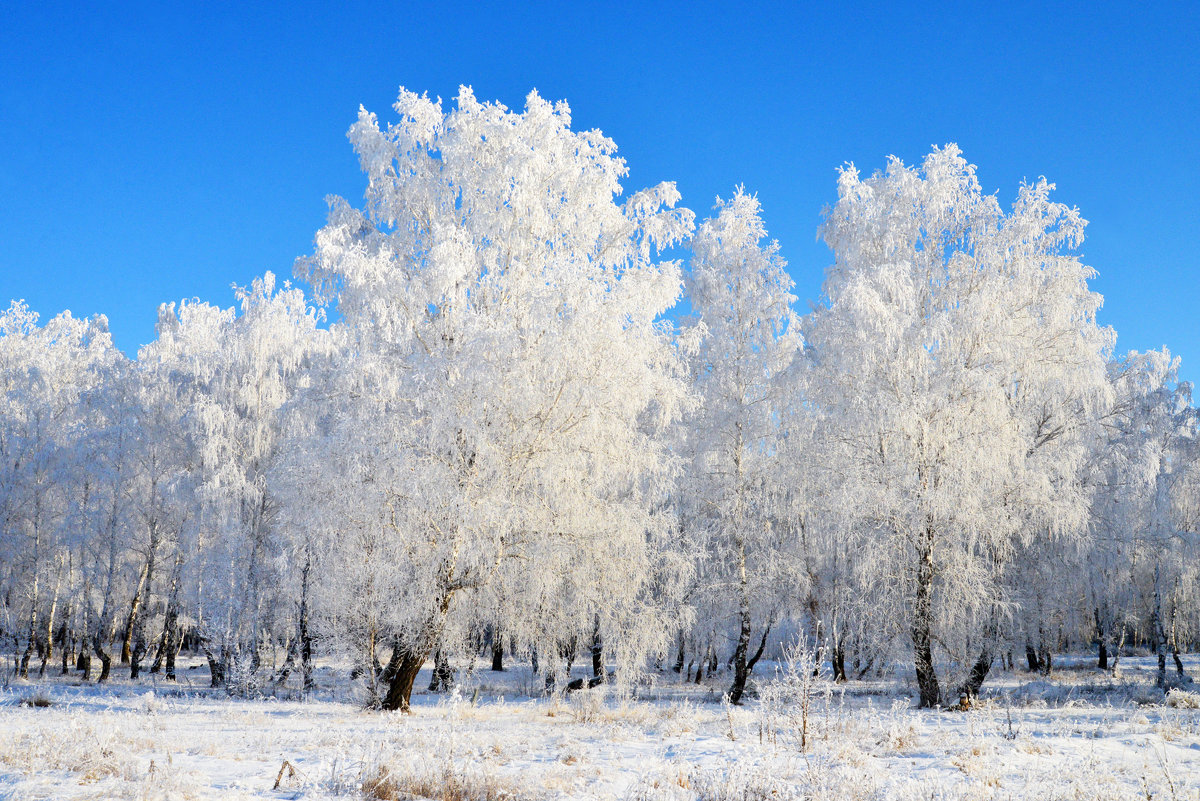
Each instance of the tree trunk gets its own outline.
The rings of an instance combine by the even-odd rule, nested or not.
[[[54,640],[53,633],[54,623],[57,613],[58,602],[61,584],[61,569],[56,576],[50,609],[45,628],[45,647],[41,655],[41,662],[39,676],[44,676],[47,665],[53,655],[53,646]]]
[[[595,619],[591,648],[591,657],[593,678],[602,678],[604,674],[602,641],[600,630],[600,620],[598,614]]]
[[[104,683],[108,678],[110,673],[112,660],[111,656],[104,648],[100,637],[96,637],[93,641],[93,647],[95,654],[101,659],[101,671],[96,683]]]
[[[306,559],[302,574],[301,598],[298,623],[299,629],[301,664],[304,690],[308,691],[314,688],[312,654],[312,636],[310,631],[309,610],[309,583],[311,567],[311,556],[306,552]]]
[[[382,702],[382,709],[389,711],[399,711],[406,712],[410,711],[412,689],[427,654],[421,654],[396,646],[392,661],[396,664],[388,687],[388,691]]]
[[[847,681],[845,662],[846,657],[844,644],[840,640],[834,644],[832,655],[832,664],[834,681],[838,683],[843,683]]]
[[[225,680],[225,668],[226,664],[224,660],[220,660],[214,655],[205,643],[203,648],[210,670],[210,686],[214,688],[221,686]]]
[[[148,671],[149,674],[155,675],[161,672],[165,660],[165,656],[168,634],[169,625],[164,619],[164,625],[158,639],[154,655],[154,659]]]
[[[447,655],[439,648],[434,654],[434,668],[428,688],[428,692],[443,692],[451,689],[454,681],[454,672]]]
[[[964,694],[971,699],[977,698],[981,688],[990,670],[994,658],[989,648],[985,648],[973,665],[966,681],[960,689],[960,694]]]
[[[1044,676],[1049,676],[1052,670],[1053,658],[1052,652],[1048,643],[1044,639],[1039,651],[1039,657],[1041,672]]]
[[[1027,639],[1025,646],[1028,667],[1029,673],[1038,672],[1041,667],[1040,659],[1037,651],[1033,646],[1031,642]]]
[[[76,663],[76,670],[83,672],[83,681],[90,681],[92,677],[91,652],[91,645],[90,638],[86,630],[80,639],[79,650]]]
[[[933,528],[928,527],[918,552],[918,561],[915,579],[915,598],[911,633],[914,649],[914,663],[920,698],[919,705],[923,708],[937,707],[941,701],[939,684],[934,667],[932,649],[932,596],[934,572],[932,548],[934,536]]]
[[[1104,670],[1108,670],[1108,659],[1107,634],[1104,624],[1104,618],[1102,617],[1100,607],[1094,607],[1094,618],[1096,629],[1096,637],[1098,644],[1098,660],[1097,665],[1098,669]]]
[[[170,681],[176,681],[176,658],[179,648],[180,640],[175,609],[168,612],[169,621],[166,627],[165,658],[165,678]]]
[[[751,629],[751,623],[750,612],[748,603],[743,603],[739,615],[739,633],[733,661],[734,673],[734,680],[728,692],[730,704],[740,704],[748,678],[748,651]]]
[[[412,690],[416,678],[425,660],[441,637],[453,595],[453,590],[445,590],[442,594],[434,614],[429,618],[415,644],[409,645],[395,644],[389,667],[394,663],[395,667],[390,678],[388,691],[381,705],[382,710],[410,712]]]
[[[147,576],[146,566],[144,565],[140,574],[139,582],[131,603],[122,640],[122,647],[120,657],[121,664],[130,664],[135,625],[142,602]]]
[[[492,659],[491,670],[495,672],[504,672],[503,658],[504,652],[503,638],[498,626],[493,628],[492,642],[491,646],[492,654]]]
[[[685,659],[685,639],[682,631],[680,631],[678,637],[678,648],[676,660],[672,670],[678,674],[682,673]]]
[[[765,644],[772,626],[774,622],[773,618],[768,623],[764,630],[758,646],[755,653],[751,656],[747,663],[747,674],[751,673],[763,654],[765,649]]]

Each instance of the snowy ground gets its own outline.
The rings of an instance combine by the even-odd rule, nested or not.
[[[741,708],[728,708],[719,697],[724,684],[684,685],[674,673],[662,673],[638,700],[621,701],[597,689],[560,698],[526,697],[536,684],[523,666],[498,675],[480,667],[457,694],[420,696],[411,715],[365,711],[344,691],[346,671],[327,666],[318,672],[322,688],[311,700],[234,700],[205,688],[206,673],[185,660],[179,685],[114,683],[100,690],[69,679],[10,683],[0,694],[0,799],[259,799],[398,798],[479,799],[588,798],[673,799],[1200,799],[1200,710],[1185,705],[1200,696],[1177,696],[1172,707],[1150,685],[1150,660],[1125,658],[1116,678],[1088,668],[1082,659],[1064,664],[1048,682],[1002,671],[991,679],[988,699],[969,712],[917,711],[893,682],[811,687],[806,749],[799,742],[805,723],[794,685],[788,704],[754,698]],[[1200,670],[1200,657],[1190,658],[1189,669]]]

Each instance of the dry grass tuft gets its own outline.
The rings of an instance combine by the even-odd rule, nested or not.
[[[376,801],[414,801],[419,798],[431,801],[523,801],[538,798],[520,790],[492,774],[465,771],[446,763],[441,770],[415,771],[410,773],[395,772],[385,767],[378,768],[363,781],[361,788],[364,797]]]
[[[1165,702],[1167,706],[1175,708],[1188,709],[1200,709],[1200,693],[1187,691],[1177,688],[1169,690],[1165,698]]]

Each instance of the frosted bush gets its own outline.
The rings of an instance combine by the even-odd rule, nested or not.
[[[1178,688],[1174,688],[1169,691],[1164,699],[1167,706],[1175,708],[1188,709],[1200,709],[1200,693],[1183,690]]]

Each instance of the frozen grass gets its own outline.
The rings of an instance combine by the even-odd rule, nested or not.
[[[922,711],[905,695],[886,696],[876,684],[757,680],[760,698],[738,708],[721,704],[721,683],[698,687],[661,673],[648,700],[623,700],[598,689],[562,697],[526,698],[521,690],[536,685],[521,667],[502,674],[477,671],[474,685],[444,696],[421,695],[412,715],[367,712],[354,703],[342,668],[324,666],[319,690],[306,702],[289,695],[239,701],[206,689],[194,671],[192,685],[134,686],[117,681],[102,690],[73,681],[17,682],[0,693],[0,799],[436,799],[443,801],[593,798],[686,800],[885,799],[1071,799],[1075,801],[1170,799],[1200,801],[1200,695],[1183,689],[1165,696],[1152,688],[1149,660],[1128,660],[1119,679],[1084,669],[1066,669],[1045,679],[1003,672],[994,677],[987,696],[970,712]]]

